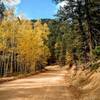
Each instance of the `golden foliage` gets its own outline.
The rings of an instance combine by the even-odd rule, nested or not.
[[[47,59],[48,56],[50,55],[49,50],[47,47],[47,46],[44,45],[44,41],[42,40],[46,39],[47,41],[47,35],[49,34],[49,30],[47,25],[46,24],[42,25],[41,22],[42,21],[37,21],[34,25],[34,29],[33,31],[31,23],[29,23],[22,25],[23,29],[21,28],[22,30],[20,32],[21,36],[18,40],[18,50],[22,58],[24,58],[24,62],[25,60],[26,62],[31,64],[29,65],[34,67],[36,65],[37,61],[44,60],[40,63],[45,63]]]
[[[33,26],[32,22],[25,20],[21,20],[21,24],[19,21],[15,20],[11,21],[3,21],[1,25],[0,26],[0,48],[1,50],[4,46],[5,47],[7,51],[11,52],[12,55],[10,56],[14,56],[13,53],[16,54],[16,53],[18,54],[17,57],[17,62],[20,62],[23,66],[23,64],[30,70],[36,69],[35,68],[36,66],[38,61],[43,65],[45,66],[46,63],[48,58],[50,55],[48,47],[44,44],[45,43],[43,42],[48,40],[49,29],[47,25],[48,24],[42,24],[41,21],[36,21],[38,22],[34,23],[34,28],[33,30]]]

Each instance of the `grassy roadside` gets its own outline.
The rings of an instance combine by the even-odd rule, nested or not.
[[[77,70],[77,71],[72,68],[68,70],[67,70],[66,74],[65,79],[67,86],[68,89],[73,96],[74,99],[75,97],[75,100],[100,100],[100,72],[98,70],[100,69],[98,69],[95,71],[91,71],[91,69],[87,69],[83,71],[81,68]]]

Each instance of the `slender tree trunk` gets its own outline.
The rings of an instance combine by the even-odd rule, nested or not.
[[[85,0],[85,4],[86,16],[87,23],[88,27],[88,33],[89,39],[89,43],[90,55],[91,59],[93,55],[92,53],[93,45],[92,37],[93,39],[92,34],[91,23],[91,19],[89,9],[88,5],[89,7],[90,3],[90,0]]]
[[[86,35],[84,31],[82,19],[81,6],[82,8],[81,1],[77,0],[78,7],[77,11],[78,17],[79,28],[81,33],[82,42],[82,46],[83,56],[84,59],[83,60],[84,63],[87,63],[87,57],[88,59],[86,48],[87,50],[87,40]]]

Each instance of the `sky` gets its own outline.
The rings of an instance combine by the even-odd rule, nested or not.
[[[53,4],[55,3],[51,1],[53,0],[20,0],[20,4],[19,2],[16,6],[17,8],[16,9],[16,13],[18,16],[18,13],[23,13],[24,14],[26,18],[31,19],[35,19],[48,18],[52,18],[50,19],[54,18],[54,16],[56,13],[57,8],[55,4]]]

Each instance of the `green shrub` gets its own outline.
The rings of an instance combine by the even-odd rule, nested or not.
[[[96,49],[95,47],[94,51],[96,55],[100,55],[100,46],[96,46]]]

